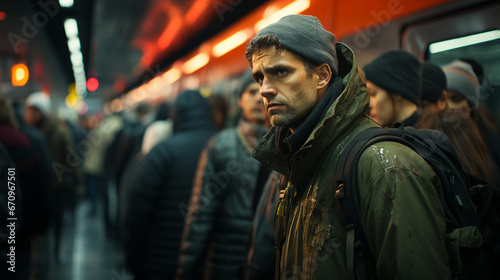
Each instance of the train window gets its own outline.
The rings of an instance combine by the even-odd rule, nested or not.
[[[500,116],[498,108],[500,100],[500,30],[490,31],[438,42],[430,43],[427,53],[427,60],[431,61],[441,66],[450,62],[456,59],[462,58],[475,59],[483,68],[483,74],[480,81],[482,85],[481,90],[480,101],[482,101],[492,114],[493,119],[500,124]]]
[[[500,125],[500,22],[500,1],[487,1],[472,5],[467,1],[452,1],[435,9],[431,9],[420,15],[407,19],[409,23],[403,28],[401,44],[402,48],[417,56],[421,61],[429,60],[441,66],[459,58],[472,58],[481,64],[483,68],[483,75],[480,100],[490,112],[496,123]]]
[[[471,35],[433,43],[429,45],[428,53],[428,57],[427,59],[439,65],[445,64],[457,58],[473,58],[482,64],[485,73],[500,73],[500,30],[495,30],[491,31]]]

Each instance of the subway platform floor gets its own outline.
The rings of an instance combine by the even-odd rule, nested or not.
[[[109,238],[102,213],[98,213],[94,216],[87,216],[88,206],[85,202],[81,202],[76,209],[73,220],[66,219],[62,235],[60,248],[59,261],[55,256],[54,249],[54,239],[53,234],[50,230],[46,235],[38,237],[35,245],[39,252],[37,256],[32,256],[35,260],[32,265],[31,280],[120,280],[133,279],[133,276],[124,269],[124,255],[122,247],[117,238]]]

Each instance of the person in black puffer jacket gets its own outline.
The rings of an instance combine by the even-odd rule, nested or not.
[[[184,224],[183,213],[179,206],[188,203],[199,157],[208,139],[217,132],[211,107],[206,99],[201,96],[198,91],[188,91],[181,94],[174,102],[173,111],[174,132],[172,136],[156,145],[138,165],[132,172],[126,187],[127,191],[123,216],[122,235],[125,247],[127,265],[136,279],[173,279],[176,267],[181,235]]]

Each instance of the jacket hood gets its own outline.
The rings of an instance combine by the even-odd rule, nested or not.
[[[365,80],[361,70],[356,63],[353,51],[346,45],[342,43],[336,43],[336,49],[338,57],[339,67],[339,71],[338,75],[342,78],[344,89],[340,95],[328,109],[324,117],[316,126],[302,147],[295,155],[308,151],[314,152],[318,159],[326,148],[327,149],[330,143],[338,141],[342,135],[356,126],[362,119],[366,118],[366,114],[369,107],[369,97],[366,90]],[[277,141],[281,141],[287,135],[278,135],[276,127],[273,127],[264,137],[255,150],[253,156],[271,169],[275,170],[284,175],[288,175],[288,163],[285,157],[278,152],[276,145]],[[314,145],[315,149],[311,149]]]
[[[188,90],[179,95],[174,102],[172,110],[173,110],[174,133],[185,130],[208,129],[215,129],[215,123],[213,113],[209,103],[205,98],[200,95],[199,91],[192,90]]]

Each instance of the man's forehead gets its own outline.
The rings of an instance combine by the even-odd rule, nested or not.
[[[273,46],[268,48],[262,49],[257,52],[257,50],[252,56],[252,61],[253,69],[252,74],[262,69],[256,69],[259,68],[273,66],[280,64],[284,64],[291,60],[299,60],[301,59],[291,52],[285,49],[275,49]]]
[[[280,56],[281,52],[280,50],[277,50],[273,47],[269,47],[267,48],[263,48],[258,50],[253,53],[252,58],[252,62],[254,63],[258,62],[257,63],[263,60],[267,60],[272,59],[278,56]]]

